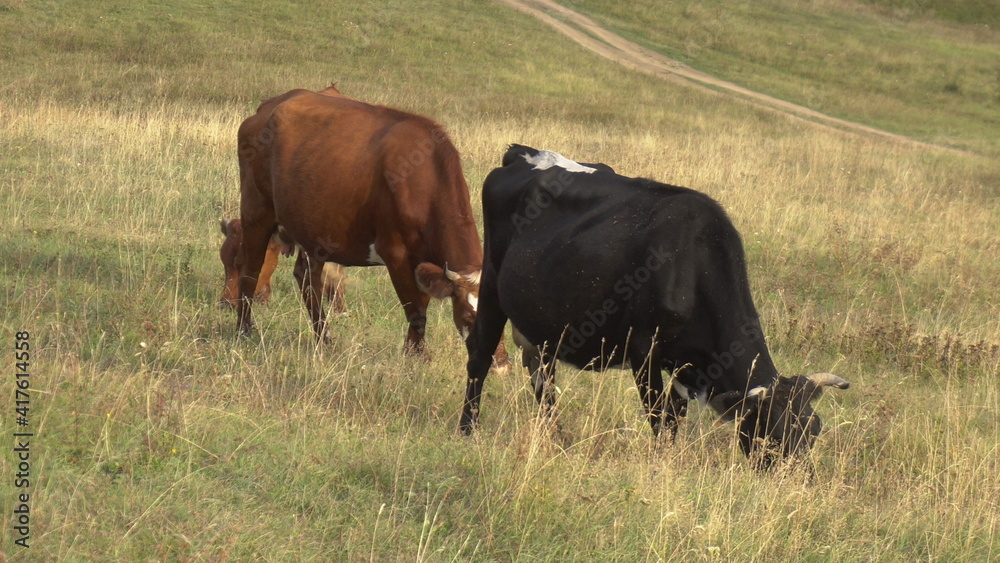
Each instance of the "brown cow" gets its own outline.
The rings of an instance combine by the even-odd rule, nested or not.
[[[238,269],[236,265],[237,252],[242,242],[242,227],[240,219],[223,220],[221,222],[221,228],[225,238],[220,249],[220,256],[225,272],[225,285],[219,302],[235,307],[238,299]],[[268,243],[264,261],[259,275],[253,300],[267,304],[271,291],[270,279],[277,265],[279,254],[291,255],[293,247],[278,241],[275,236]],[[343,266],[329,261],[323,268],[323,295],[331,302],[335,312],[346,312],[345,296],[346,273]],[[305,259],[300,252],[296,265],[296,270],[305,269],[298,262]]]
[[[311,289],[320,283],[321,265],[329,260],[348,266],[385,265],[409,323],[404,350],[411,353],[423,351],[427,308],[430,298],[451,298],[454,322],[464,339],[474,322],[483,254],[458,153],[440,125],[424,117],[355,100],[331,87],[319,93],[297,89],[263,102],[256,113],[243,122],[238,132],[241,185],[241,213],[244,236],[238,262],[241,266],[238,305],[238,329],[245,334],[253,330],[251,300],[266,253],[268,242],[281,225],[283,239],[294,242],[305,253],[302,296],[318,338],[326,338],[326,321],[317,293]],[[507,366],[506,352],[500,344],[495,357],[499,365]]]

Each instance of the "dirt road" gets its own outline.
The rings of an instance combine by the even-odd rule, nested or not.
[[[582,46],[604,57],[629,68],[637,70],[671,81],[695,86],[705,90],[738,98],[748,103],[787,115],[813,124],[838,130],[877,136],[901,143],[942,150],[948,149],[861,124],[829,116],[809,108],[753,91],[739,85],[712,76],[625,39],[605,29],[591,19],[551,0],[497,0],[501,3],[535,17]]]

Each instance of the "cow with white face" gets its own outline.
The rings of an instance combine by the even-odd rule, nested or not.
[[[460,332],[463,341],[467,339],[470,328],[474,322],[478,307],[478,294],[481,271],[476,271],[470,274],[459,274],[447,269],[447,265],[442,269],[432,264],[424,263],[417,267],[416,276],[419,287],[428,295],[437,299],[452,299],[453,319]]]

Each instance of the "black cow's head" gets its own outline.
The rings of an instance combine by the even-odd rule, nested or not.
[[[723,413],[722,420],[727,421],[736,420],[739,425],[739,436],[741,448],[747,456],[753,459],[761,469],[769,468],[777,459],[807,452],[813,444],[821,429],[821,421],[812,408],[811,402],[820,396],[823,387],[828,386],[844,389],[850,387],[847,381],[832,374],[820,373],[807,376],[779,377],[771,386],[753,388],[740,400]]]

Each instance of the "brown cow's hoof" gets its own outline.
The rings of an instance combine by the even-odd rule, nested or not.
[[[430,363],[431,359],[430,353],[423,349],[417,351],[408,351],[404,350],[405,355],[423,363]]]
[[[424,342],[422,341],[416,343],[408,341],[404,344],[403,353],[408,356],[425,357],[429,360],[429,355],[425,349]]]

